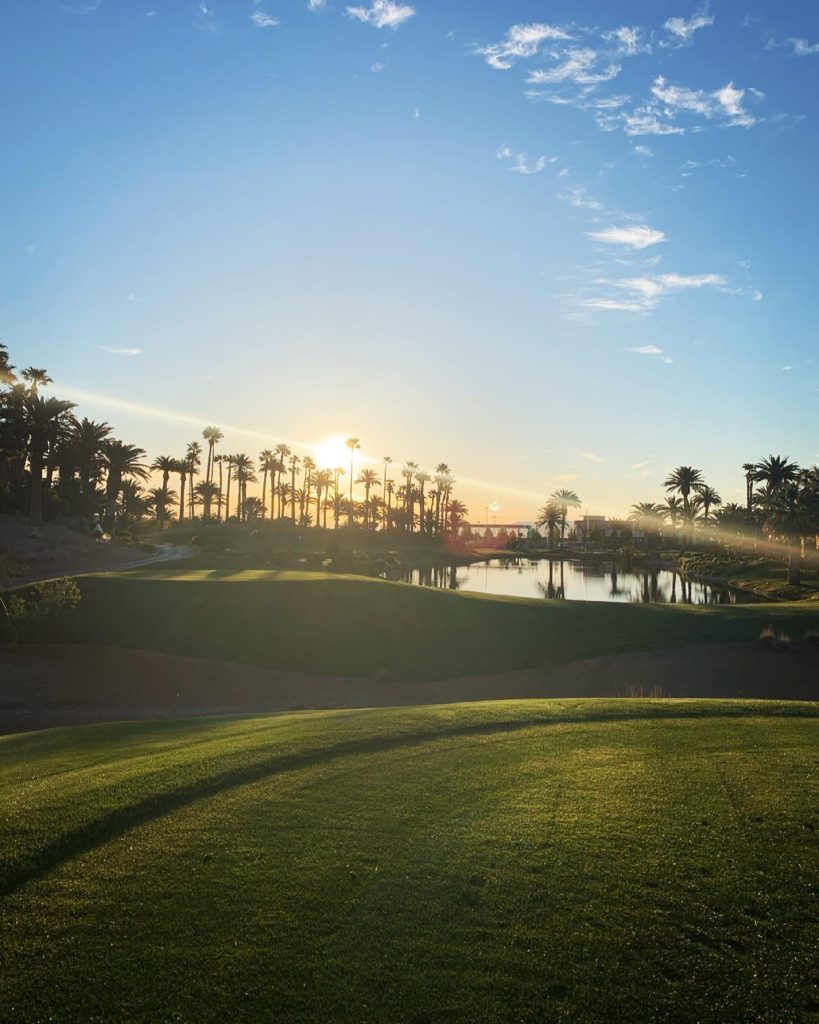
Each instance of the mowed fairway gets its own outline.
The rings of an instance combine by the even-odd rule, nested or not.
[[[322,675],[367,676],[383,673],[394,679],[432,680],[556,664],[596,656],[698,643],[754,642],[763,627],[770,624],[798,640],[819,624],[819,606],[813,602],[705,607],[589,603],[494,597],[429,589],[370,578],[290,571],[163,568],[105,574],[78,580],[83,596],[78,609],[52,624],[45,639],[139,648]]]
[[[328,1022],[593,1021],[802,1022],[817,1018],[817,876],[819,707],[810,704],[629,700],[516,702],[377,711],[317,712],[256,718],[91,726],[0,738],[0,908],[0,1020],[12,1022]]]

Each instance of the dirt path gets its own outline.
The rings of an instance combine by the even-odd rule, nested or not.
[[[157,547],[156,553],[127,561],[118,560],[110,565],[100,564],[88,565],[62,570],[53,569],[42,573],[8,581],[0,581],[0,591],[50,579],[67,577],[71,578],[109,571],[137,568],[164,562],[181,560],[193,557],[199,550],[192,546],[165,544]]]
[[[217,661],[94,645],[36,645],[0,650],[0,733],[98,721],[262,712],[302,708],[386,706],[515,698],[649,696],[659,686],[664,696],[819,700],[819,650],[807,649],[781,654],[746,645],[725,644],[696,646],[589,659],[561,666],[431,682],[396,681],[303,675]]]

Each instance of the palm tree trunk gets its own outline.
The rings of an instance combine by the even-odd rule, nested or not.
[[[42,500],[43,482],[42,478],[43,450],[39,445],[33,445],[30,455],[30,474],[31,478],[30,489],[30,504],[29,515],[32,522],[36,525],[43,525]]]

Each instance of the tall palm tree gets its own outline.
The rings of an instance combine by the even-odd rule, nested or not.
[[[201,458],[202,448],[198,441],[193,441],[188,444],[186,451],[186,460],[188,468],[189,482],[189,514],[192,519],[194,516],[195,509],[194,504],[195,493],[194,482],[197,468],[201,465]]]
[[[178,507],[178,519],[180,523],[185,517],[186,484],[189,472],[189,465],[185,458],[176,461],[176,471],[180,478],[179,502]]]
[[[208,446],[206,469],[206,482],[212,482],[215,456],[215,447],[225,437],[219,427],[213,426],[209,426],[203,429],[202,435],[203,439],[207,442]]]
[[[279,443],[274,448],[275,457],[277,464],[276,471],[277,475],[276,488],[276,492],[279,498],[278,511],[278,518],[284,517],[284,504],[282,500],[281,489],[281,477],[287,466],[287,461],[291,455],[291,449],[287,444]],[[271,502],[271,518],[273,514]]]
[[[715,507],[722,504],[722,498],[713,487],[706,484],[701,484],[696,488],[697,494],[697,505],[702,508],[704,521],[707,524],[711,507]]]
[[[387,479],[388,467],[393,461],[390,456],[386,456],[382,458],[384,468],[383,473],[382,494],[386,496],[387,490]],[[387,526],[386,505],[385,506],[385,512],[383,525],[383,529],[386,530]]]
[[[363,469],[355,483],[365,486],[364,513],[364,523],[366,529],[370,524],[370,493],[372,488],[381,485],[377,473],[371,469]]]
[[[756,463],[745,462],[742,467],[745,475],[746,487],[746,505],[748,513],[752,511],[753,501],[753,495],[754,485],[757,468]]]
[[[213,455],[211,470],[214,463],[218,466],[218,488],[217,511],[218,521],[222,522],[222,515],[223,503],[222,499],[223,489],[223,467],[226,463],[227,457],[223,455]]]
[[[671,524],[675,528],[682,514],[683,510],[682,500],[675,496],[668,496],[665,501],[665,513]]]
[[[116,507],[123,480],[128,477],[144,481],[148,475],[148,469],[143,460],[146,454],[144,450],[116,439],[107,438],[104,443],[102,460],[106,475],[105,487],[107,503],[107,513],[110,531],[114,536],[116,532]]]
[[[385,487],[385,491],[387,498],[384,515],[384,527],[386,531],[391,527],[392,512],[392,498],[395,492],[395,484],[393,480],[390,479],[386,481]]]
[[[353,494],[354,472],[354,454],[355,450],[360,449],[360,440],[357,438],[348,438],[345,443],[350,450],[350,489],[349,493],[350,511],[349,515],[350,521],[350,525],[353,525]]]
[[[233,466],[238,492],[236,510],[237,519],[243,522],[243,514],[244,504],[247,498],[247,484],[250,482],[253,475],[254,465],[250,457],[243,453],[240,453],[233,456]]]
[[[414,506],[414,491],[412,486],[412,482],[418,469],[418,464],[412,461],[407,461],[401,471],[401,475],[406,479],[404,499],[405,497],[405,505],[406,525],[409,532],[413,532]]]
[[[430,479],[430,474],[423,470],[421,470],[415,473],[415,478],[420,486],[420,494],[419,505],[420,509],[419,520],[419,529],[422,533],[426,531],[425,514],[426,510],[425,503],[425,485]]]
[[[434,513],[434,527],[436,532],[441,532],[443,520],[446,518],[445,501],[448,487],[451,481],[451,471],[449,466],[445,463],[441,462],[436,466],[435,471],[434,478],[436,485]]]
[[[700,470],[689,466],[677,466],[668,476],[663,485],[667,491],[680,493],[683,501],[684,510],[688,512],[690,508],[689,495],[698,487],[704,483]]]
[[[294,526],[296,522],[296,472],[301,460],[298,455],[293,454],[290,458],[291,484],[290,492],[291,502],[291,518]]]
[[[0,385],[8,385],[13,384],[16,380],[16,376],[14,372],[15,367],[9,363],[9,358],[7,346],[0,342]]]
[[[50,433],[54,425],[64,419],[73,407],[73,403],[52,397],[44,398],[33,389],[22,398],[22,408],[25,426],[28,436],[28,456],[30,476],[30,490],[29,515],[32,522],[39,525],[43,522],[42,502],[43,484],[42,473],[46,450]]]
[[[468,510],[464,503],[457,499],[453,499],[449,504],[449,522],[450,532],[454,535],[456,535],[461,524],[468,512]]]
[[[150,467],[150,470],[162,473],[162,484],[158,491],[167,494],[169,493],[169,482],[170,474],[178,472],[179,460],[169,456],[158,456],[153,462]],[[166,509],[169,499],[163,500],[154,494],[154,503],[156,510],[158,520],[162,521],[165,517]]]
[[[275,470],[276,462],[275,457],[272,451],[268,449],[265,449],[260,452],[259,459],[259,466],[262,471],[262,487],[261,504],[262,508],[261,517],[266,518],[266,507],[267,483],[269,475]],[[275,498],[271,498],[271,521],[274,517],[274,504]]]
[[[795,481],[799,473],[799,468],[797,464],[790,461],[788,456],[771,455],[756,464],[754,476],[755,481],[766,484],[771,493],[775,493],[783,484]]]
[[[565,538],[565,530],[567,523],[567,517],[569,508],[577,509],[581,507],[581,501],[579,497],[574,491],[566,489],[560,489],[551,494],[551,501],[555,502],[559,507],[561,511],[560,534],[562,543]]]
[[[301,491],[301,496],[299,516],[301,521],[305,513],[305,501],[309,506],[309,498],[312,488],[312,474],[316,468],[316,464],[313,458],[309,456],[305,456],[302,461],[303,475],[303,485]]]

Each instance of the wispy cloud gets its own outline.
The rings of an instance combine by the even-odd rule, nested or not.
[[[634,154],[645,158],[654,158],[654,151],[648,146],[642,144],[638,144],[633,147]]]
[[[633,470],[638,470],[642,469],[646,467],[650,464],[651,460],[644,460],[644,461],[633,463],[628,467]]]
[[[663,25],[673,38],[673,44],[680,45],[687,45],[691,43],[696,32],[714,24],[714,17],[708,13],[707,7],[703,7],[690,18],[676,17],[669,18]]]
[[[554,156],[546,158],[543,154],[531,162],[526,153],[513,151],[509,146],[503,145],[496,152],[496,158],[502,161],[513,160],[510,170],[525,175],[532,175],[542,172],[548,164],[556,163],[558,158]]]
[[[528,58],[536,55],[545,41],[569,40],[573,37],[564,29],[542,23],[515,24],[508,29],[504,38],[500,42],[476,49],[477,54],[484,57],[488,64],[496,69],[509,70],[517,59]]]
[[[599,278],[595,283],[603,293],[580,299],[580,305],[589,309],[635,313],[647,313],[654,309],[661,299],[676,292],[711,288],[722,291],[729,291],[726,280],[723,276],[715,274],[683,275],[674,272],[626,278]]]
[[[141,354],[143,350],[138,347],[126,347],[120,348],[101,345],[97,347],[106,353],[123,356],[137,356]]]
[[[348,6],[345,11],[349,16],[380,29],[385,28],[397,29],[403,23],[416,14],[416,10],[408,4],[394,2],[394,0],[372,0],[371,6]]]
[[[598,463],[604,463],[606,460],[599,455],[593,452],[580,452],[581,456],[586,459],[593,462]]]
[[[792,52],[793,56],[800,57],[810,56],[819,54],[819,43],[810,44],[805,38],[791,38],[786,41],[792,47]]]
[[[621,67],[618,63],[608,63],[603,66],[598,67],[602,55],[592,48],[570,48],[565,52],[563,61],[550,69],[536,69],[530,72],[527,82],[536,85],[565,83],[569,82],[578,85],[596,85],[614,78],[620,73]]]
[[[216,34],[218,27],[215,20],[215,13],[213,7],[205,2],[199,2],[196,6],[196,12],[194,20],[194,28],[200,31],[210,34]]]
[[[326,5],[326,0],[308,0],[308,9],[311,11],[317,11],[323,9]]]
[[[666,354],[662,348],[652,344],[648,344],[640,346],[628,348],[625,351],[636,354],[643,355],[658,359],[664,363],[669,364],[673,362],[672,358]],[[648,461],[641,463],[633,464],[631,468],[636,469],[648,465]]]
[[[593,232],[588,232],[588,236],[596,241],[608,244],[621,245],[633,250],[641,250],[662,242],[667,238],[663,232],[645,225],[620,226],[614,226]]]
[[[571,185],[560,195],[563,200],[573,207],[594,210],[603,210],[603,203],[592,197],[588,193],[584,188],[578,185]]]
[[[279,24],[279,20],[260,10],[256,10],[250,15],[250,19],[258,28],[268,28],[277,26]]]
[[[615,30],[603,34],[603,39],[608,42],[617,44],[617,51],[624,56],[634,56],[638,54],[651,51],[651,45],[642,41],[642,29],[635,27],[623,26]]]
[[[621,127],[629,136],[652,135],[681,135],[689,131],[699,131],[702,126],[697,120],[711,122],[721,127],[751,127],[758,123],[757,118],[745,106],[746,97],[759,101],[765,97],[759,90],[737,88],[732,81],[712,92],[671,83],[664,76],[658,76],[651,86],[649,99],[632,110],[596,111],[597,124],[604,130],[611,131]],[[683,118],[691,119],[692,123],[680,123]]]

